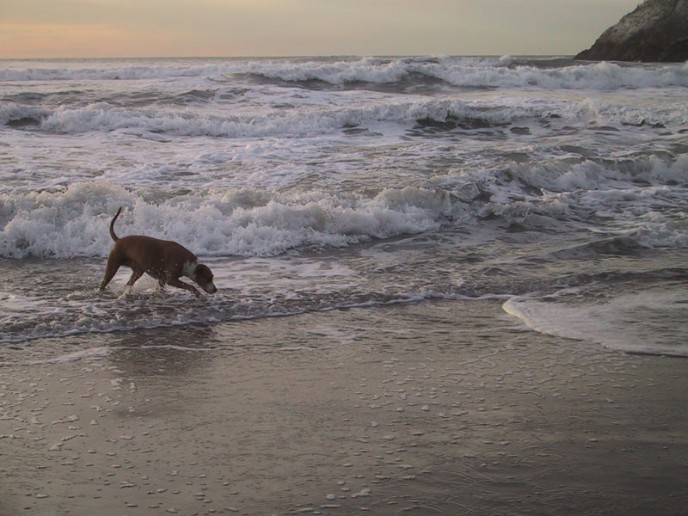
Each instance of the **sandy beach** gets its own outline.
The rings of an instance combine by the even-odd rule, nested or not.
[[[502,311],[499,300],[462,303],[434,303],[336,311],[201,327],[99,335],[32,342],[2,348],[0,386],[0,515],[302,514],[685,514],[688,502],[688,360],[623,354],[582,342],[549,337],[528,331]]]

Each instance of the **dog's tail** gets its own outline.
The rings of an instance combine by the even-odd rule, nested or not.
[[[111,221],[109,228],[111,238],[115,241],[115,242],[119,240],[119,237],[115,234],[114,229],[114,225],[116,220],[120,214],[122,210],[122,207],[120,207],[115,215]]]

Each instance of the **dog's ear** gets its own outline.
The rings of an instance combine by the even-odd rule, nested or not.
[[[209,267],[203,264],[198,264],[194,271],[194,275],[202,278],[210,282],[213,278],[213,274]]]

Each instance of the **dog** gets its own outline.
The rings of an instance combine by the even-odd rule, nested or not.
[[[130,288],[145,272],[157,280],[160,288],[164,288],[166,284],[189,291],[200,297],[201,293],[193,286],[180,280],[182,276],[189,278],[209,294],[216,293],[217,289],[213,282],[213,274],[209,267],[198,263],[197,257],[183,246],[173,241],[167,241],[140,235],[133,235],[120,238],[115,234],[114,225],[122,210],[121,206],[110,222],[110,235],[115,243],[108,256],[104,278],[100,286],[102,292],[122,265],[132,268],[132,274],[126,285]]]

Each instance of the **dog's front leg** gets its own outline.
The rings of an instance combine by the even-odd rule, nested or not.
[[[175,287],[190,291],[198,297],[200,298],[201,296],[200,292],[193,286],[181,281],[177,278],[174,278],[167,281],[168,284]]]

